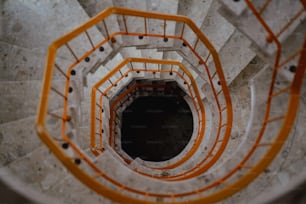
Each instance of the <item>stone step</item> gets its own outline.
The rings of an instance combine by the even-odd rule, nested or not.
[[[93,17],[104,10],[110,7],[111,7],[115,6],[112,0],[106,0],[102,2],[97,0],[91,0],[85,1],[79,0],[80,5],[84,8],[89,17]],[[108,31],[106,31],[105,26],[104,28],[103,24],[98,24],[97,27],[104,37],[107,37],[107,35],[115,32],[119,31],[119,25],[117,21],[117,19],[115,15],[110,15],[105,21]],[[121,36],[116,36],[116,43],[109,43],[110,46],[114,49],[122,43],[122,41]]]
[[[163,59],[166,60],[171,60],[180,62],[182,61],[182,57],[176,52],[174,51],[165,51],[167,52],[163,52]],[[178,77],[177,76],[175,73],[171,75],[170,74],[170,73],[165,72],[167,73],[162,73],[160,76],[162,80],[165,80],[170,79],[174,80]],[[174,70],[178,70],[173,66],[173,67],[170,65],[162,65],[161,68],[161,70],[171,70],[171,66]],[[157,51],[161,52],[158,48]]]
[[[211,1],[210,8],[206,16],[199,27],[203,33],[213,45],[217,52],[226,44],[228,40],[235,30],[234,26],[230,24],[227,20],[220,15],[218,11],[220,7],[219,1]],[[190,50],[189,48],[185,47],[179,41],[176,48],[181,50],[181,55],[187,60],[195,66],[198,66],[199,61]],[[201,58],[205,60],[208,55],[208,50],[203,44],[199,44],[196,48],[196,52],[200,54]],[[190,31],[187,33],[192,33],[190,37],[186,40],[193,46],[195,42],[194,41],[196,38],[195,34]]]
[[[232,131],[229,142],[222,156],[216,163],[209,172],[211,172],[215,169],[222,169],[224,166],[224,162],[230,159],[235,159],[236,153],[239,149],[244,147],[243,145],[250,131],[250,121],[253,121],[254,107],[252,106],[254,98],[254,92],[249,86],[249,80],[253,78],[261,69],[266,66],[259,58],[253,61],[236,77],[234,82],[229,86],[230,90],[233,107],[233,114],[234,118],[232,127]],[[212,97],[211,93],[206,90],[208,97],[206,98],[212,100],[210,104],[214,104]],[[214,113],[215,111],[214,115],[218,114],[218,109],[217,111],[215,104],[210,108]],[[224,107],[224,102],[221,98],[220,103],[222,104],[221,107]],[[226,120],[226,114],[223,114],[223,121]],[[216,135],[216,129],[215,129],[212,135]],[[217,126],[218,121],[219,120],[215,121],[215,126]],[[262,123],[258,122],[259,126]],[[222,134],[224,134],[223,130]]]
[[[55,158],[45,146],[41,146],[32,152],[21,158],[11,163],[4,168],[13,174],[12,175],[16,177],[31,188],[43,195],[47,195],[60,200],[56,202],[71,203],[83,203],[84,199],[89,202],[88,198],[93,203],[99,203],[102,201],[107,201],[107,203],[113,203],[100,196],[88,189],[88,187],[84,185],[69,173],[66,169],[60,162],[57,158]]]
[[[57,183],[50,188],[47,193],[51,196],[60,198],[65,204],[81,204],[89,202],[93,204],[118,204],[102,196],[91,190],[72,175],[66,175],[66,176],[62,178],[60,182]],[[71,192],[75,192],[76,193],[71,193]]]
[[[28,184],[22,182],[14,175],[6,169],[2,168],[0,168],[1,188],[1,201],[4,203],[42,203],[49,204],[56,203],[60,204],[64,203],[54,197],[51,197],[44,194],[42,194],[36,191]]]
[[[19,2],[6,2],[2,10],[8,25],[10,25],[5,33],[1,33],[1,40],[11,45],[4,49],[13,49],[9,52],[16,52],[17,55],[20,55],[20,61],[19,59],[12,63],[11,58],[6,62],[10,66],[20,67],[26,66],[21,69],[10,69],[3,74],[11,77],[17,74],[22,76],[16,78],[25,78],[28,80],[37,79],[41,79],[44,65],[45,57],[47,49],[52,42],[61,36],[69,32],[81,24],[85,23],[89,18],[86,13],[77,1],[68,4],[64,2],[41,2],[25,1]],[[85,33],[84,33],[69,42],[71,48],[78,58],[82,56],[88,51],[92,49],[90,42]],[[90,62],[80,62],[76,67],[81,70],[80,74],[86,65],[87,69],[96,66],[97,63],[107,57],[112,50],[112,49],[108,44],[104,45],[105,52],[102,54],[98,51],[94,52],[90,57]],[[64,71],[76,60],[64,45],[57,51],[56,62]],[[104,38],[94,25],[93,27],[87,30],[94,45],[96,45],[104,39]],[[27,56],[31,53],[41,53],[41,56],[35,54],[36,57],[30,60]],[[17,50],[10,47],[15,45],[22,48]],[[42,64],[39,66],[34,66],[32,63],[37,62]],[[24,49],[32,50],[26,54]],[[59,76],[59,72],[55,72],[55,76]],[[30,62],[24,62],[21,60],[27,60]],[[28,65],[30,70],[25,69]],[[36,60],[38,56],[41,58]]]
[[[223,6],[227,8],[233,15],[239,16],[248,8],[245,2],[246,1],[233,1],[221,0],[220,2],[222,5]]]
[[[147,6],[147,2],[139,0],[135,1],[129,0],[115,0],[117,1],[113,1],[113,5],[117,7],[123,7],[141,10],[146,10]],[[127,28],[129,32],[144,32],[144,23],[143,18],[127,16],[126,21],[128,26]],[[137,36],[122,36],[122,43],[123,41],[125,45],[130,45],[147,44],[149,39],[145,38],[140,41]],[[119,26],[119,30],[121,31],[125,31],[125,27],[122,16],[117,15],[117,21]]]
[[[37,148],[42,145],[41,141],[37,135],[34,128],[36,117],[32,116],[23,119],[1,124],[0,127],[0,134],[1,138],[0,147],[0,166],[4,166],[23,156]]]
[[[306,115],[305,108],[305,101],[301,100],[300,106],[297,113],[297,117],[291,132],[289,135],[287,140],[276,157],[265,171],[252,183],[246,188],[239,193],[242,197],[240,199],[238,195],[233,196],[233,202],[237,203],[238,201],[245,199],[244,194],[250,198],[254,200],[258,193],[271,192],[277,186],[284,186],[288,185],[290,180],[294,179],[298,175],[305,170],[305,158],[302,156],[305,152],[302,147],[305,146],[305,142],[302,138],[305,131],[305,127],[301,126]],[[237,148],[236,146],[236,152],[233,158],[242,158],[241,156],[246,155],[240,152],[246,152],[247,149],[254,140],[254,136],[257,135],[258,129],[261,125],[260,121],[263,119],[261,112],[265,103],[261,100],[266,96],[260,96],[268,91],[262,91],[263,87],[267,87],[270,81],[271,69],[267,68],[259,73],[253,80],[252,85],[254,88],[254,110],[252,110],[254,117],[249,133],[245,134],[245,141]],[[280,126],[279,122],[275,121],[279,124],[268,126],[262,142],[267,142],[267,137],[273,138],[278,132],[277,126]],[[276,99],[281,109],[284,110],[283,105],[287,103],[286,94],[283,96],[279,96]],[[251,160],[256,161],[263,154],[259,154],[257,150],[254,156],[251,157]],[[230,159],[224,166],[234,161]],[[281,83],[277,86],[283,86]],[[251,165],[251,163],[247,163],[247,165]],[[282,88],[281,87],[277,87],[276,89]]]
[[[303,44],[304,40],[304,38],[299,34],[306,33],[306,20],[305,20],[301,22],[301,23],[296,29],[293,34],[288,37],[287,39],[282,42],[282,46],[286,48],[287,49],[283,49],[283,51],[281,54],[281,63],[291,55],[300,49]],[[300,55],[298,55],[285,64],[279,69],[279,73],[283,76],[284,79],[288,81],[292,81],[295,73],[294,71],[290,70],[290,68],[298,65],[298,61],[300,57]]]
[[[245,9],[237,15],[231,13],[231,10],[240,8],[242,4],[238,3],[239,4],[229,6],[225,4],[221,11],[222,15],[224,16],[234,25],[242,32],[248,36],[252,41],[260,50],[262,52],[268,55],[272,55],[276,52],[276,47],[274,43],[269,44],[266,40],[268,36],[266,31],[253,14],[249,8]],[[299,0],[293,3],[289,0],[286,0],[281,3],[273,1],[271,1],[262,14],[263,19],[266,21],[270,28],[275,34],[279,33],[284,26],[289,22],[289,20],[303,8],[303,6]],[[303,22],[306,16],[304,11],[288,28],[287,30],[280,34],[278,38],[280,42],[285,41],[288,37],[292,35],[297,27]],[[263,2],[252,2],[258,11],[263,6]],[[281,18],[275,18],[276,15],[281,15]]]
[[[41,140],[37,134],[35,128],[36,116],[30,116],[25,118],[1,124],[0,125],[0,129],[1,141],[0,145],[1,149],[0,154],[0,166],[4,166],[9,163],[24,156],[37,148],[42,145]],[[79,141],[79,137],[77,133],[79,133],[78,127],[80,122],[77,115],[72,115],[72,112],[77,112],[78,107],[74,106],[69,106],[68,112],[73,118],[68,124],[66,130],[67,136],[78,144],[83,146],[82,141]],[[46,122],[46,127],[49,135],[56,138],[60,139],[61,137],[60,128],[61,130],[61,120],[55,119],[47,115]],[[64,111],[62,109],[51,111],[54,113],[60,114]]]
[[[197,26],[200,28],[202,24],[207,16],[213,1],[211,0],[204,1],[188,0],[181,0],[180,2],[179,0],[178,10],[177,14],[185,16],[190,18],[195,24]],[[186,40],[192,44],[193,44],[196,39],[196,36],[191,32],[184,32],[183,36]],[[175,30],[176,35],[179,36],[181,35],[183,24],[177,24]],[[177,41],[174,43],[174,47],[179,48],[182,46],[181,41]]]
[[[2,98],[0,105],[1,116],[0,119],[0,123],[4,123],[20,119],[31,116],[36,114],[38,103],[40,98],[42,82],[38,80],[32,80],[30,81],[6,81],[0,82],[0,94]],[[49,104],[49,109],[50,111],[58,109],[63,106],[63,98],[54,92],[50,91],[49,100],[53,102]],[[79,83],[75,80],[70,80],[74,91],[69,95],[69,105],[75,104],[77,106],[79,98]],[[55,80],[52,82],[52,86],[60,91],[64,92],[61,88],[65,87],[66,81],[62,80]]]
[[[223,69],[224,75],[228,86],[232,82],[245,67],[249,64],[251,60],[253,60],[256,55],[252,50],[250,50],[251,41],[250,41],[241,33],[237,30],[236,29],[230,38],[229,38],[227,42],[219,51],[219,58],[221,62]],[[211,59],[209,65],[210,68],[215,66]],[[217,76],[215,79],[217,80]],[[239,47],[238,45],[239,42]]]
[[[98,158],[95,163],[102,171],[110,177],[117,180],[120,183],[124,185],[128,184],[131,188],[139,188],[144,191],[156,192],[161,193],[169,192],[174,193],[189,191],[191,191],[204,186],[208,184],[209,182],[213,181],[214,175],[212,174],[207,174],[200,176],[196,178],[190,179],[187,181],[175,181],[169,182],[158,180],[153,179],[153,180],[149,177],[145,177],[134,172],[128,168],[123,164],[115,159],[111,154],[106,151]],[[130,163],[131,168],[142,169],[141,164],[137,162]],[[110,185],[115,189],[119,188],[107,183],[106,185]],[[164,175],[168,175],[168,172],[163,172]]]
[[[0,44],[1,47],[0,52],[2,63],[0,67],[1,70],[0,75],[0,81],[16,81],[37,80],[41,80],[43,76],[45,64],[45,57],[46,59],[45,53],[15,45],[8,43],[4,41],[1,41]],[[54,79],[62,78],[64,77],[55,72]]]
[[[116,180],[124,185],[144,191],[164,193],[167,192],[178,192],[191,189],[195,188],[191,184],[184,182],[167,182],[146,177],[134,172],[126,166],[126,165],[115,159],[113,155],[107,151],[104,151],[102,155],[98,159],[95,163],[102,171],[110,177]],[[112,187],[117,189],[119,187]]]
[[[135,48],[137,47],[122,47],[120,51],[120,55],[121,54],[123,58],[141,58],[142,56],[142,52],[139,50]]]
[[[157,4],[152,1],[137,1],[135,4],[135,1],[114,1],[115,6],[131,8],[141,10],[145,10],[164,13],[176,14],[178,2],[177,0],[173,0],[165,2],[160,2]],[[140,46],[148,48],[152,48],[157,46],[159,47],[172,46],[174,40],[170,39],[166,42],[161,38],[149,37],[145,37],[141,39],[136,36],[122,36],[123,41],[125,46]],[[135,17],[127,16],[126,18],[127,24],[127,28],[129,32],[139,32],[144,33],[144,19],[140,17]],[[148,19],[147,23],[148,33],[154,33],[163,34],[164,23],[162,20]],[[175,22],[171,21],[167,23],[167,31],[166,31],[168,35],[174,34]],[[122,16],[118,16],[118,20],[119,26],[121,31],[125,31],[125,27]],[[171,7],[167,6],[171,3]]]
[[[208,13],[207,16],[203,22],[201,26],[201,30],[203,33],[205,35],[215,48],[217,52],[225,45],[230,37],[234,32],[235,28],[224,18],[220,15],[218,11],[220,7],[220,5],[218,1],[213,1],[210,8]],[[208,56],[206,55],[208,54],[204,54],[205,50],[203,50],[202,57]]]
[[[18,45],[22,47],[38,51],[45,53],[47,48],[54,40],[88,20],[88,16],[77,1],[68,3],[62,2],[43,2],[21,1],[23,2],[14,1],[12,2],[6,2],[2,9],[4,11],[4,17],[7,21],[8,29],[6,32],[1,33],[1,40],[11,44]],[[93,28],[90,33],[94,38],[101,34]],[[41,31],[44,31],[44,35],[41,35]],[[83,50],[78,47],[78,50]],[[40,20],[33,20],[38,19]]]
[[[58,159],[54,157],[51,153],[47,148],[47,147],[43,145],[37,148],[31,152],[24,156],[8,164],[5,168],[6,169],[17,177],[23,182],[29,185],[34,188],[38,191],[42,193],[47,192],[50,187],[54,185],[67,175],[67,170],[62,165]]]
[[[146,4],[146,10],[149,11],[157,12],[167,14],[177,14],[179,1],[177,0],[163,1],[157,2],[153,0],[148,0]],[[148,22],[149,33],[155,33],[162,34],[163,32],[164,22],[161,20],[157,20],[149,19]],[[149,42],[152,47],[152,45],[156,46],[157,45],[161,47],[168,46],[172,46],[174,41],[175,40],[169,39],[165,44],[164,39],[160,38],[156,39],[157,38],[151,38],[150,37]],[[175,34],[175,30],[176,24],[174,21],[168,21],[166,24],[166,35],[173,35]],[[161,53],[156,53],[151,52],[151,57],[154,58],[160,58]],[[146,52],[145,48],[142,52],[142,55],[145,56],[148,54],[143,53],[144,52]]]
[[[212,5],[213,0],[201,1],[201,2],[194,0],[182,0],[184,1],[179,1],[178,11],[177,14],[189,17],[198,27],[200,27],[207,15],[210,9],[211,3]]]
[[[212,2],[211,6],[206,17],[201,26],[201,29],[206,36],[213,44],[217,52],[221,52],[222,48],[225,57],[228,57],[225,52],[232,48],[234,42],[228,45],[227,45],[232,37],[234,33],[235,29],[230,23],[219,14],[218,9],[220,8],[220,4],[217,2]],[[204,80],[208,81],[206,73],[203,66],[199,64],[198,59],[186,48],[178,52],[184,59],[189,64],[193,66],[190,66],[200,77],[196,80],[203,83],[199,85],[201,86],[205,85]],[[205,59],[208,53],[207,49],[201,46],[196,51],[201,54],[202,58]],[[248,52],[252,52],[249,49],[249,41],[244,40],[247,47],[240,48],[244,51],[247,50]],[[239,58],[242,54],[236,54],[235,52],[235,57]],[[214,67],[212,63],[209,66],[211,70]],[[208,64],[212,61],[211,56],[208,60]],[[225,71],[225,67],[223,63],[221,58],[221,63]],[[243,36],[240,38],[245,39],[245,37]],[[240,69],[244,68],[243,65]],[[222,32],[219,30],[222,29]],[[182,45],[179,46],[182,48]],[[249,59],[245,60],[248,61]]]
[[[157,52],[157,50],[155,49],[145,49],[141,50],[141,56],[144,58],[158,59],[162,59],[163,57],[163,53],[161,52]],[[148,64],[147,67],[149,69],[156,69],[156,65],[154,64]],[[152,76],[152,74],[150,73],[144,73],[144,77],[147,77],[151,78]],[[158,73],[156,73],[160,76],[162,74]]]
[[[92,17],[96,15],[100,12],[107,8],[112,7],[115,5],[111,0],[104,1],[102,2],[94,0],[89,0],[91,1],[79,1],[82,6],[89,16]],[[113,58],[121,54],[123,55],[123,53],[127,54],[127,50],[126,52],[122,47],[123,43],[122,38],[121,36],[116,36],[116,43],[108,43],[109,46],[112,47],[112,51],[109,55],[108,57],[101,61],[100,65],[107,66],[108,61],[114,60],[113,59]],[[102,24],[98,24],[97,27],[104,37],[107,37],[108,33],[110,34],[116,32],[120,31],[119,23],[118,23],[116,15],[110,15],[105,21],[108,30],[107,32],[105,28]],[[96,69],[91,69],[91,72],[95,72],[98,67],[94,68]],[[121,57],[125,58],[128,56],[123,56]],[[125,44],[124,42],[124,46],[126,46]]]

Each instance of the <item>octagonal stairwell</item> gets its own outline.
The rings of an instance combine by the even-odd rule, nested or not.
[[[304,197],[296,198],[293,191],[303,191],[301,183],[306,180],[304,175],[305,163],[305,97],[306,40],[305,12],[306,2],[302,0],[293,3],[289,0],[243,1],[197,1],[173,0],[169,1],[147,0],[110,0],[102,1],[92,0],[44,2],[8,0],[0,3],[1,19],[4,30],[0,35],[1,54],[0,119],[0,170],[1,182],[8,190],[0,192],[0,201],[8,203],[25,202],[52,203],[253,203],[276,203],[281,197],[287,202],[303,202]],[[19,195],[9,197],[7,192]],[[135,131],[128,134],[127,127]],[[275,17],[279,13],[286,17]]]

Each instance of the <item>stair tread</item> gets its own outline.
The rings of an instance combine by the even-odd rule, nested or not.
[[[34,128],[36,117],[32,116],[30,117],[24,118],[16,121],[0,124],[0,133],[1,137],[0,150],[0,166],[4,166],[18,158],[24,156],[38,147],[42,145],[41,141],[38,137]]]
[[[38,104],[40,97],[41,89],[42,85],[42,81],[38,80],[33,80],[29,81],[0,81],[0,94],[2,98],[0,102],[0,108],[1,114],[0,119],[0,123],[4,123],[37,114],[36,113]],[[58,95],[52,94],[49,99],[53,101],[52,103],[49,103],[49,109],[54,110],[59,109],[62,105],[63,101],[62,97]],[[66,80],[54,80],[52,83],[54,87],[58,88],[59,87],[65,87]],[[73,99],[73,97],[77,97],[77,90],[69,96]],[[75,82],[71,79],[71,83]],[[73,103],[73,100],[70,101]]]

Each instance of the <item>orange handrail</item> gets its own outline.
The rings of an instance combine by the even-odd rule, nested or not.
[[[69,67],[69,71],[71,71],[72,67],[79,62],[84,59],[85,59],[86,55],[92,54],[91,53],[93,50],[89,52],[85,55],[79,59],[77,59],[77,57],[74,53],[73,55],[77,60],[77,62]],[[52,45],[61,44],[62,42],[61,40],[65,39],[63,37],[62,39],[57,41]],[[74,32],[73,34],[69,33],[72,34],[70,36],[74,37],[73,35],[77,35],[76,34],[78,31],[78,29],[76,30],[77,32]],[[206,45],[207,43],[212,50],[213,48],[208,41],[207,41]],[[219,66],[220,68],[220,63],[216,59],[217,63],[216,65],[217,67]],[[69,87],[67,85],[66,87],[66,93],[67,95],[67,91]],[[65,129],[65,123],[63,123],[63,128],[61,129]],[[219,74],[221,73],[222,75],[222,70],[220,69],[219,70]],[[98,45],[100,45],[104,43],[105,43],[105,39],[103,42]],[[222,82],[222,87],[225,86],[226,88],[225,83],[223,86],[223,83]],[[216,53],[215,51],[215,57],[218,57]],[[65,140],[69,139],[66,137],[64,137]],[[64,115],[68,113],[66,112],[64,112]],[[83,27],[82,29],[87,29]],[[70,35],[68,35],[65,37],[69,36]],[[64,104],[67,105],[67,103]],[[203,36],[202,38],[204,38]],[[65,135],[64,133],[63,135]],[[224,77],[223,78],[224,80]]]
[[[143,35],[153,37],[164,37],[182,40],[203,65],[206,70],[211,88],[219,110],[222,111],[218,99],[218,93],[222,93],[226,100],[227,120],[227,124],[222,144],[218,151],[219,154],[209,161],[207,167],[211,167],[221,155],[225,148],[231,131],[232,119],[232,107],[230,97],[217,52],[212,45],[190,19],[180,16],[159,14],[150,12],[138,11],[130,9],[112,8],[106,10],[68,34],[57,40],[49,47],[42,91],[36,123],[36,129],[40,137],[43,141],[53,152],[58,158],[78,179],[97,192],[117,202],[132,203],[155,203],[155,201],[148,200],[149,197],[159,197],[168,198],[177,203],[210,203],[219,201],[231,195],[245,187],[261,173],[272,161],[286,140],[295,118],[299,101],[301,88],[306,66],[306,37],[301,51],[296,73],[290,87],[280,92],[274,92],[274,85],[280,63],[281,45],[275,34],[271,30],[250,1],[246,0],[248,6],[268,33],[270,37],[268,42],[274,42],[277,46],[277,50],[272,79],[266,106],[265,118],[262,126],[254,144],[251,149],[235,168],[231,170],[224,176],[209,184],[194,191],[178,193],[162,194],[142,191],[125,186],[104,174],[66,135],[66,124],[70,119],[67,108],[69,97],[71,70],[99,47],[111,39],[118,35]],[[162,35],[156,34],[149,34],[146,28],[144,33],[129,33],[126,26],[126,32],[108,33],[108,38],[105,39],[96,46],[91,42],[92,49],[79,58],[74,52],[68,42],[77,36],[87,31],[91,27],[113,14],[143,17],[146,23],[147,18],[163,19],[164,22],[169,21],[183,22],[184,27],[188,25],[193,32],[196,33],[200,40],[209,50],[216,68],[216,72],[221,84],[222,91],[217,93],[213,85],[211,76],[206,63],[191,45],[183,37],[184,29],[181,36],[169,36],[164,33]],[[48,112],[48,103],[51,84],[55,63],[56,51],[63,45],[67,46],[76,61],[69,66],[65,75],[67,82],[64,91],[60,90],[55,91],[59,96],[63,95],[64,111],[62,117],[58,117],[62,120],[62,131],[63,140],[68,142],[78,157],[82,159],[90,168],[97,173],[93,176],[88,174],[78,167],[73,161],[60,147],[50,134],[49,134],[45,123]],[[270,114],[272,106],[271,103],[275,96],[286,93],[286,90],[290,90],[289,104],[287,108],[287,112],[282,116],[282,124],[275,140],[263,147],[261,141],[267,125],[271,121]],[[249,166],[247,162],[259,146],[267,149],[266,153],[256,164]],[[96,177],[102,177],[106,180],[114,185],[119,186],[122,191],[116,191],[97,181]],[[200,193],[222,184],[225,185],[220,190],[204,196],[200,195]],[[234,174],[243,168],[248,170],[245,174],[233,181],[228,181]],[[178,201],[174,198],[182,197],[191,195],[199,195],[199,198],[192,198],[187,201]],[[142,195],[145,201],[130,195],[124,194],[123,190]],[[192,174],[193,177],[202,173],[205,168]],[[168,168],[173,168],[181,164],[176,163]],[[193,154],[189,152],[189,155],[184,157],[185,158]],[[142,62],[148,62],[146,58]],[[194,82],[195,87],[195,91],[198,90]],[[170,203],[167,201],[159,203]],[[93,87],[92,92],[96,92]],[[220,129],[223,124],[219,124]],[[300,1],[305,4],[306,1]]]
[[[222,71],[220,62],[219,62],[217,54],[213,47],[203,34],[200,32],[196,26],[190,23],[190,19],[180,16],[176,18],[178,16],[170,15],[163,15],[165,19],[170,20],[175,19],[184,22],[184,26],[186,24],[199,35],[198,37],[205,45],[210,51],[210,55],[213,56],[216,68],[216,73],[218,74],[221,84],[223,94],[227,104],[227,124],[225,136],[221,143],[220,147],[215,156],[213,157],[209,166],[213,165],[218,159],[224,151],[226,146],[229,139],[232,121],[232,111],[230,99],[229,94]],[[193,47],[181,36],[168,36],[167,34],[166,38],[181,39],[192,52],[199,58],[199,62],[203,65],[209,77],[209,82],[212,88],[213,94],[216,100],[217,106],[219,110],[219,126],[218,133],[217,137],[219,138],[220,131],[222,123],[222,115],[221,108],[219,103],[218,96],[216,92],[212,81],[212,77],[210,77],[210,73],[205,61],[198,55]],[[68,72],[78,63],[83,60],[96,49],[110,39],[114,39],[115,36],[121,34],[138,36],[143,35],[142,33],[122,32],[118,32],[112,34],[108,33],[108,38],[100,43],[92,50],[87,53],[79,59],[73,52],[70,48],[69,50],[73,53],[71,54],[76,58],[76,62],[69,67]],[[119,12],[123,15],[142,16],[145,12],[138,11],[129,9],[125,9],[113,8],[113,13]],[[146,13],[151,18],[160,18],[160,14],[152,13]],[[165,35],[146,33],[146,36],[155,37],[165,37]],[[62,135],[64,135],[64,131],[66,128],[66,121],[63,121],[62,126]],[[64,103],[64,115],[68,114],[67,113],[67,102]],[[176,164],[166,167],[162,167],[162,169],[167,168],[174,168],[178,165]],[[66,85],[66,94],[69,87],[69,79]],[[97,151],[93,150],[96,155],[98,155]],[[80,32],[77,28],[75,32]],[[211,149],[211,153],[212,151],[216,145]],[[68,139],[65,136],[64,139]],[[105,26],[106,30],[108,28]],[[68,34],[66,37],[70,35]]]
[[[213,146],[204,159],[197,165],[193,168],[185,172],[179,174],[173,177],[169,177],[172,178],[176,178],[182,176],[184,177],[182,178],[177,178],[180,179],[187,179],[186,175],[191,172],[195,170],[199,171],[199,166],[200,166],[209,158],[213,158],[209,161],[211,162],[203,168],[207,168],[211,167],[208,165],[212,165],[212,161],[216,161],[217,160],[216,157],[211,157],[211,153],[214,149],[219,140],[220,130],[223,126],[222,126],[218,128],[218,132]],[[140,173],[147,176],[157,178],[161,178],[161,176],[153,176],[143,172],[141,172],[137,171]],[[186,157],[183,157],[183,159],[176,163],[180,165],[182,163],[187,160]],[[100,96],[100,102],[101,104],[102,96],[103,94],[105,95],[107,93],[106,91]],[[112,127],[112,120],[113,122],[112,115],[111,116],[110,123],[110,127]],[[102,80],[106,81],[107,78],[114,74],[114,73],[110,75],[101,80],[102,82]],[[112,141],[111,141],[113,137],[114,136],[110,135],[110,144],[112,144]],[[93,130],[91,136],[94,138],[95,134],[95,133]],[[167,169],[164,167],[158,167],[160,168],[155,168],[158,169]],[[220,149],[217,155],[216,153],[217,156],[220,156]],[[109,89],[114,85],[112,84],[108,89],[106,90],[111,90]],[[162,179],[168,179],[168,177],[162,177]],[[92,99],[92,103],[94,106],[94,99]],[[139,70],[142,71],[149,71],[146,69],[144,70]],[[100,118],[100,123],[101,125],[102,118]],[[201,141],[195,140],[199,143]],[[132,70],[137,71],[135,68]],[[126,75],[128,73],[126,73],[122,75]],[[97,90],[97,88],[94,88],[94,90]],[[119,82],[117,81],[116,81],[115,84]],[[119,65],[120,67],[124,65]],[[94,125],[92,121],[92,126]],[[187,86],[189,85],[186,82]],[[218,113],[221,114],[221,111]],[[93,115],[92,118],[93,119],[94,119]],[[168,72],[170,72],[169,69]],[[155,71],[150,71],[153,72]],[[93,113],[95,112],[94,110]],[[112,130],[111,133],[112,135]],[[203,169],[202,167],[201,170]]]
[[[180,63],[176,61],[164,60],[137,58],[127,58],[121,62],[118,66],[111,71],[103,78],[93,86],[92,90],[91,113],[91,144],[93,149],[96,146],[95,141],[95,131],[96,129],[95,124],[96,118],[95,114],[96,110],[96,92],[103,83],[107,81],[107,79],[114,75],[117,72],[124,66],[129,63],[134,62],[138,62],[160,64],[176,65],[185,72],[188,77],[195,93],[195,97],[197,98],[197,101],[201,101],[201,98],[194,80],[190,72]],[[200,127],[200,132],[199,137],[197,141],[189,152],[180,160],[174,164],[171,165],[178,166],[188,160],[196,151],[200,145],[200,141],[202,141],[204,134],[205,115],[203,103],[199,103],[202,119],[201,117],[202,124]],[[159,71],[160,72],[169,72],[172,70],[151,70],[145,69],[141,70],[133,68],[133,70],[130,70],[123,75],[125,75],[132,71],[155,72]],[[192,93],[190,89],[189,85],[182,75],[178,72],[174,70],[171,71],[179,76],[185,81],[190,93]],[[103,94],[107,94],[105,93],[110,89],[108,88]],[[112,115],[109,116],[111,117],[110,121],[112,121]],[[110,140],[112,137],[110,134]],[[111,140],[109,144],[112,144]],[[194,100],[193,101],[196,107]]]

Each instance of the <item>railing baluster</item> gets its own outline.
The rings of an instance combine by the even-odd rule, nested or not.
[[[300,15],[304,12],[304,8],[301,9],[292,17],[288,23],[284,25],[282,29],[276,34],[276,37],[279,37],[287,28],[288,30],[288,28]]]
[[[119,72],[121,76],[122,78],[123,76],[123,75],[120,69]]]
[[[126,15],[122,15],[125,29],[125,32],[128,33],[128,29],[125,16]]]
[[[205,61],[206,65],[207,63],[207,62],[211,54],[212,53],[209,53],[206,58]]]
[[[100,150],[103,150],[103,146],[102,135],[103,131],[104,132],[101,126],[102,126],[102,120],[100,120],[100,129],[99,140],[100,146],[99,144]]]
[[[69,78],[65,73],[59,66],[59,64],[58,66],[55,62],[55,68],[63,75],[65,75],[63,76],[67,79],[69,79]]]
[[[109,38],[109,32],[104,19],[103,18],[102,22],[107,35],[108,40]]]
[[[91,38],[87,30],[86,29],[85,33],[93,49],[95,49],[95,47]]]
[[[77,56],[73,51],[71,47],[69,46],[68,42],[65,44],[66,46],[69,50],[73,56],[76,60],[78,63],[79,61],[79,60]]]
[[[250,169],[254,167],[253,166],[241,165],[240,168]]]
[[[262,14],[267,7],[271,1],[272,0],[266,0],[264,4],[260,10],[259,9],[259,14]]]
[[[291,84],[282,89],[272,94],[270,97],[274,97],[279,95],[287,91],[291,88]]]
[[[51,87],[52,92],[53,91],[64,98],[66,101],[67,99],[67,97],[62,93],[60,91],[53,87]]]
[[[269,119],[263,123],[265,123],[265,124],[279,120],[284,119],[285,116],[283,115],[281,116],[274,117],[270,119]]]
[[[107,80],[111,83],[112,86],[114,86],[114,85],[110,79]]]
[[[199,37],[197,37],[197,38],[194,45],[194,50],[195,50],[197,45],[199,41]]]
[[[96,90],[98,91],[103,95],[104,95],[104,91],[103,93],[100,89],[97,88]]]
[[[166,25],[166,20],[164,20],[163,33],[164,37],[166,37],[166,27],[167,23]]]
[[[211,75],[211,79],[212,79],[216,76],[217,72],[216,70],[212,76]]]
[[[145,34],[147,34],[147,18],[145,16],[144,20]]]
[[[258,147],[270,146],[274,143],[262,143],[260,144],[255,145]]]
[[[217,94],[217,95],[222,94],[220,93],[224,90],[221,89]]]
[[[53,117],[66,121],[70,121],[71,120],[71,116],[67,115],[66,118],[63,117],[59,115],[48,111],[47,114]]]
[[[102,109],[102,106],[100,104],[96,103],[97,106],[101,109]]]
[[[182,29],[180,37],[182,38],[184,33],[185,28],[185,24],[184,22]]]
[[[301,49],[297,51],[292,54],[286,59],[281,63],[279,64],[278,68],[279,68],[286,64],[296,57],[296,56],[300,55],[300,54],[302,51],[302,49]]]

